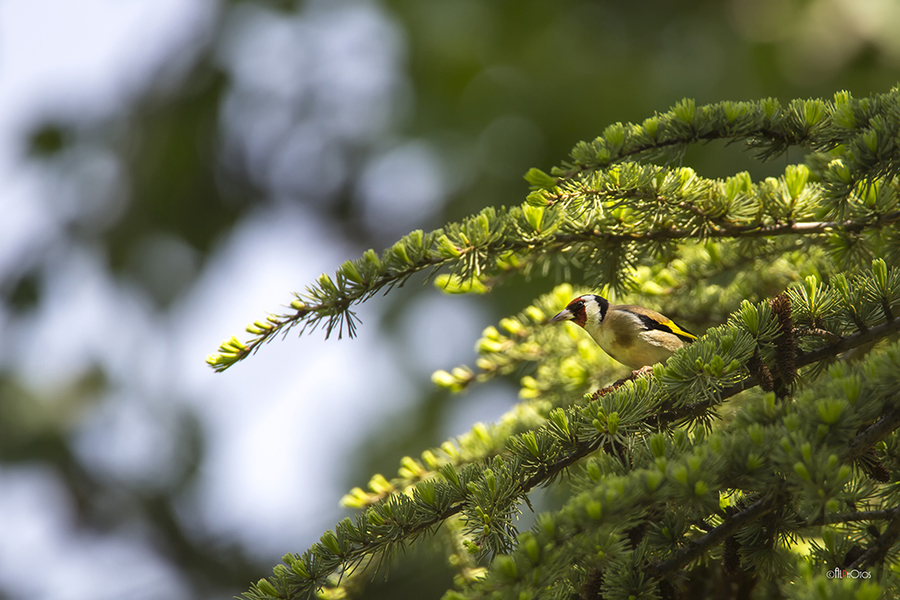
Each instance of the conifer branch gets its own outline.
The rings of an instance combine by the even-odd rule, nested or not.
[[[900,317],[891,321],[885,322],[861,332],[842,338],[839,342],[828,345],[818,349],[800,354],[797,359],[797,366],[801,367],[816,363],[826,358],[833,357],[851,349],[884,339],[900,331]]]
[[[659,578],[688,564],[741,528],[774,510],[779,503],[785,503],[784,494],[770,493],[734,515],[726,518],[722,524],[712,529],[692,542],[672,557],[649,566],[645,572],[650,577]],[[900,507],[886,510],[859,512],[839,515],[833,515],[816,520],[817,525],[859,521],[890,520],[890,524],[877,542],[847,569],[853,568],[866,564],[876,564],[882,560],[885,552],[889,549],[900,535]],[[879,441],[858,436],[850,444],[867,444],[863,452]],[[900,420],[894,416],[892,432],[900,425]],[[856,458],[847,454],[844,462],[850,462]]]
[[[638,258],[660,251],[661,244],[690,240],[770,238],[776,236],[828,237],[847,261],[865,255],[865,241],[858,238],[861,232],[886,228],[900,220],[895,201],[900,150],[892,141],[900,125],[895,107],[900,101],[900,89],[861,101],[839,93],[831,103],[822,100],[796,101],[785,109],[772,99],[751,103],[723,103],[698,107],[687,101],[638,125],[616,124],[591,143],[583,142],[574,149],[575,168],[558,171],[559,179],[534,170],[525,177],[538,188],[521,206],[505,209],[487,209],[468,219],[431,232],[414,231],[379,256],[371,249],[360,259],[345,262],[333,278],[324,275],[291,303],[294,313],[272,315],[247,327],[253,338],[244,342],[232,336],[206,362],[220,372],[256,351],[263,344],[297,326],[301,332],[325,322],[325,333],[355,334],[353,306],[384,290],[390,290],[418,272],[447,268],[441,284],[454,291],[485,290],[483,281],[495,274],[547,263],[552,259],[585,264],[596,285],[622,290]],[[824,185],[809,182],[809,168],[790,165],[781,179],[753,184],[744,173],[724,181],[705,179],[686,168],[674,169],[621,161],[672,145],[687,144],[718,137],[731,140],[749,139],[766,153],[779,152],[794,143],[818,151],[843,147],[818,174]]]
[[[900,406],[890,411],[851,440],[848,444],[844,454],[844,462],[852,462],[864,455],[870,448],[900,427]]]
[[[709,455],[708,449],[701,444],[693,456],[689,452],[674,463],[670,462],[665,472],[675,476],[661,475],[650,484],[651,478],[638,470],[624,477],[611,477],[608,483],[601,477],[594,492],[574,498],[570,504],[559,513],[560,523],[554,527],[544,526],[544,530],[551,532],[538,540],[538,547],[545,543],[554,548],[554,557],[568,549],[560,539],[566,539],[567,532],[557,532],[556,527],[579,527],[578,536],[589,536],[586,526],[602,527],[606,524],[621,522],[633,523],[628,516],[631,512],[646,516],[646,511],[636,507],[647,501],[648,490],[660,490],[655,502],[668,503],[679,497],[674,489],[666,486],[684,483],[688,491],[704,482],[717,481],[723,474],[710,469],[699,457]],[[644,578],[657,579],[687,565],[730,536],[746,530],[751,524],[780,507],[800,505],[800,498],[790,496],[804,494],[805,482],[813,482],[812,495],[817,496],[816,490],[827,484],[828,474],[813,475],[806,467],[807,462],[812,466],[815,461],[811,457],[795,464],[793,469],[781,470],[806,451],[799,439],[794,450],[783,440],[780,452],[786,452],[785,456],[774,463],[738,463],[727,466],[718,463],[715,468],[730,472],[729,478],[735,477],[734,469],[746,468],[750,472],[782,473],[786,480],[779,476],[765,478],[766,483],[761,488],[762,497],[751,505],[725,520],[722,524],[693,540],[689,538],[690,532],[683,533],[681,537],[686,543],[665,560],[645,566],[635,565]],[[796,411],[815,404],[821,392],[808,395],[802,404],[784,403],[787,414],[782,413],[784,429],[773,431],[775,440],[796,428],[803,420]],[[878,381],[873,382],[873,390],[880,390],[894,381],[893,371],[900,356],[900,348],[896,345],[889,350],[890,358],[882,356],[871,361],[878,364]],[[880,538],[881,542],[869,555],[872,565],[882,559],[885,548],[890,548],[897,533],[890,526]],[[727,452],[739,445],[740,432],[733,431],[717,439],[716,452]],[[472,598],[488,597],[498,581],[505,581],[501,574],[495,579],[473,586],[475,593]],[[577,515],[596,502],[596,513],[591,520],[572,521],[571,515]],[[684,466],[693,464],[699,479],[696,484],[685,478]],[[842,383],[838,383],[836,389],[849,391],[848,382],[854,381],[855,375],[847,373]],[[882,393],[872,408],[890,405],[891,397]],[[844,461],[828,457],[825,462],[830,470],[840,463],[847,465],[848,458]],[[511,587],[505,597],[514,597],[518,590],[529,589],[524,579],[521,587]],[[883,511],[869,513],[867,516],[881,519],[894,517]],[[630,504],[613,502],[624,496],[630,499]],[[661,447],[653,453],[659,457],[667,455]],[[875,439],[863,433],[863,439],[875,444]],[[815,422],[808,425],[810,434],[816,431]],[[537,563],[537,569],[555,559],[548,557],[545,563]],[[827,457],[833,449],[824,447],[823,454]],[[657,469],[651,466],[648,473],[653,474]],[[765,534],[759,543],[767,544]],[[840,468],[849,474],[849,466]],[[840,440],[834,440],[835,444],[840,445]],[[546,585],[539,581],[536,586]],[[719,507],[709,509],[716,512]]]
[[[774,237],[784,235],[809,235],[878,229],[900,221],[900,210],[887,215],[869,219],[834,222],[804,222],[767,225],[763,222],[740,225],[712,226],[701,231],[684,229],[656,229],[631,233],[603,231],[590,225],[582,232],[551,235],[538,239],[510,239],[485,246],[457,249],[458,257],[454,259],[428,255],[409,267],[354,285],[347,272],[351,270],[346,264],[336,275],[336,284],[325,274],[318,279],[322,289],[309,292],[312,297],[324,296],[323,300],[314,303],[308,298],[299,298],[291,303],[294,314],[270,315],[263,321],[257,321],[247,327],[247,331],[255,336],[250,342],[242,342],[234,337],[222,343],[217,353],[208,357],[208,362],[216,371],[222,371],[253,353],[280,333],[284,334],[298,325],[302,334],[308,328],[313,330],[325,319],[326,338],[337,325],[340,335],[345,321],[350,335],[355,333],[354,315],[349,308],[386,288],[390,288],[403,282],[418,272],[453,264],[459,265],[479,252],[492,256],[526,250],[532,253],[543,253],[544,257],[561,254],[574,244],[590,242],[618,245],[624,243],[662,240],[681,241],[692,239]],[[429,238],[444,236],[441,229],[429,234]],[[473,271],[480,272],[487,267],[476,267]],[[361,267],[356,264],[356,278]]]
[[[775,509],[780,499],[780,495],[776,493],[770,493],[734,515],[725,518],[723,523],[691,542],[674,556],[647,567],[644,572],[650,577],[659,578],[688,564],[713,547],[724,541],[727,537],[748,524],[762,517]]]
[[[696,230],[678,229],[655,229],[649,232],[623,233],[611,233],[597,230],[567,235],[555,236],[554,245],[567,245],[577,242],[596,240],[615,243],[661,240],[676,240],[683,241],[691,239],[701,240],[726,238],[731,239],[743,238],[774,237],[788,235],[808,235],[845,232],[851,233],[871,229],[878,229],[900,221],[900,210],[871,219],[824,222],[806,222],[767,224],[760,222],[737,225],[724,224],[711,226],[700,234]],[[509,248],[516,251],[522,247]]]
[[[843,339],[841,342],[816,351],[802,354],[797,358],[797,366],[802,367],[837,355],[845,351],[872,341],[883,339],[900,330],[900,318]],[[676,421],[705,412],[713,405],[757,385],[752,378],[745,378],[739,383],[720,392],[716,397],[664,413],[655,414],[646,418],[645,423],[651,428],[663,427]],[[876,443],[900,427],[900,407],[890,412],[850,441],[843,462],[851,462],[861,456]],[[545,465],[542,471],[534,474],[523,483],[522,490],[526,492],[551,480],[568,467],[599,449],[603,445],[604,439],[596,438],[586,443],[578,443],[572,452],[562,456],[555,462]],[[617,454],[625,450],[621,446],[613,445],[609,447],[610,454]],[[593,399],[598,398],[601,394],[596,392]]]
[[[840,338],[840,341],[809,352],[800,353],[795,360],[798,369],[839,355],[846,351],[884,339],[900,331],[900,317],[849,336]],[[722,401],[759,384],[753,377],[747,377],[734,385],[721,391],[718,396],[661,412],[647,421],[652,426],[662,426],[700,415]],[[861,450],[851,458],[856,459],[872,444],[860,445]],[[888,427],[890,422],[882,419],[883,427]],[[881,430],[873,430],[872,435],[878,435]],[[603,390],[595,393],[595,398],[602,394]],[[894,430],[890,429],[883,433],[882,437]],[[900,419],[900,413],[893,418]]]
[[[772,98],[756,102],[724,102],[698,107],[689,98],[681,101],[669,111],[647,119],[640,125],[619,123],[609,126],[602,135],[591,142],[579,142],[571,152],[572,162],[553,172],[564,181],[622,161],[695,143],[715,140],[746,141],[765,158],[776,156],[794,145],[818,152],[824,152],[843,146],[849,149],[843,157],[846,164],[836,165],[827,172],[826,185],[837,193],[858,181],[870,180],[875,174],[890,177],[898,170],[897,147],[889,141],[898,128],[897,106],[900,89],[894,88],[890,92],[863,99],[853,99],[847,91],[835,94],[834,101],[816,100],[795,100],[786,108]]]
[[[900,510],[900,508],[893,508],[889,509],[865,511],[860,511],[848,513],[827,515],[812,522],[811,525],[818,526],[829,524],[868,521],[888,520],[894,518]]]
[[[897,541],[900,536],[900,507],[891,510],[892,513],[888,526],[869,548],[847,568],[848,570],[863,566],[873,566],[881,563],[890,549]]]
[[[303,597],[299,590],[314,591],[322,578],[322,568],[330,570],[356,564],[375,553],[412,540],[430,531],[446,519],[466,511],[486,468],[468,464],[468,472],[458,472],[448,465],[442,472],[443,479],[451,484],[425,482],[413,489],[411,499],[403,494],[391,497],[394,508],[388,508],[388,502],[376,504],[357,523],[354,529],[347,520],[336,535],[329,532],[312,555],[330,557],[314,570],[306,564],[311,560],[291,556],[284,559],[294,576],[285,569],[276,572],[284,593],[268,594],[281,598]],[[511,446],[513,456],[507,457],[506,464],[516,465],[508,471],[514,477],[520,478],[519,493],[504,496],[502,504],[490,509],[496,515],[505,510],[502,506],[513,502],[532,489],[554,479],[563,470],[603,446],[616,455],[625,451],[612,433],[612,421],[607,421],[607,431],[598,431],[597,417],[601,417],[607,412],[593,403],[554,413],[547,427],[538,432],[514,437]],[[777,490],[726,521],[671,558],[652,567],[648,574],[657,577],[688,563],[729,535],[769,512],[783,485],[778,483]],[[608,408],[619,407],[616,414],[627,406],[634,406],[635,399],[652,391],[653,381],[637,381],[604,398]],[[887,433],[885,424],[876,424],[877,435],[865,429],[848,447],[857,448],[875,443]],[[549,446],[540,447],[548,435],[556,437],[556,443],[570,449],[549,457]],[[529,464],[517,456],[517,452],[530,453],[537,461]],[[626,426],[631,435],[643,429],[636,423]],[[884,420],[896,427],[899,421],[895,415]],[[619,427],[625,427],[629,415],[623,412]],[[405,505],[415,512],[403,516],[401,510]],[[592,418],[594,422],[592,433],[584,427]],[[845,462],[853,459],[855,450],[845,455]],[[716,474],[704,472],[704,476],[715,480]],[[642,481],[643,475],[635,474],[636,481]],[[382,529],[389,524],[395,529]]]
[[[538,407],[516,413],[502,428],[478,430],[478,443],[463,453],[450,445],[443,456],[422,454],[425,465],[405,458],[399,480],[378,482],[385,498],[362,497],[363,512],[338,524],[302,555],[287,555],[271,577],[252,586],[247,598],[312,598],[333,573],[346,573],[376,556],[389,556],[457,515],[468,547],[499,555],[483,580],[470,584],[471,597],[571,596],[582,572],[572,565],[597,565],[604,588],[638,596],[654,594],[657,580],[691,564],[726,539],[739,539],[743,558],[763,579],[785,570],[770,558],[777,541],[826,523],[888,519],[888,526],[856,564],[880,564],[900,536],[900,516],[890,504],[898,493],[856,473],[850,465],[900,426],[900,408],[894,407],[900,346],[878,346],[858,362],[829,360],[849,350],[870,346],[900,331],[900,270],[891,267],[900,253],[898,196],[900,164],[900,88],[859,101],[842,92],[829,101],[726,103],[698,107],[687,101],[638,125],[618,124],[572,150],[574,162],[550,176],[534,170],[526,177],[536,188],[521,206],[486,211],[429,233],[413,232],[379,256],[371,251],[341,266],[334,278],[323,276],[291,305],[295,312],[250,325],[250,342],[228,341],[208,363],[222,371],[291,327],[354,332],[352,307],[424,270],[445,269],[437,281],[452,292],[483,291],[489,277],[562,263],[584,267],[590,281],[619,291],[635,272],[651,285],[651,257],[690,255],[686,240],[724,240],[707,246],[710,254],[727,247],[731,261],[777,237],[800,243],[775,245],[774,260],[812,249],[814,257],[787,263],[798,273],[849,271],[824,283],[811,275],[771,302],[760,302],[788,284],[716,305],[729,323],[713,328],[645,376],[579,404],[579,393],[597,378],[597,349],[583,347],[563,329],[541,328],[557,299],[500,323],[509,336],[488,329],[478,346],[482,373],[507,373],[524,361],[539,365],[521,389]],[[723,180],[704,179],[688,168],[668,168],[630,162],[664,150],[711,139],[745,140],[766,156],[795,145],[831,153],[810,158],[809,167],[790,165],[781,178],[752,183],[745,173]],[[544,515],[533,530],[517,537],[513,519],[530,490],[553,482],[574,465],[579,492],[558,512]],[[761,382],[776,393],[743,404],[732,421],[713,428],[711,411],[728,398]],[[700,534],[691,524],[721,517],[721,498],[733,490],[759,499]],[[471,369],[438,376],[448,388],[479,378]],[[828,516],[860,498],[870,499],[871,512]],[[897,472],[896,452],[887,452],[885,472]]]
[[[535,342],[532,336],[538,331],[542,336],[548,332],[543,325],[544,314],[552,314],[559,310],[574,293],[569,286],[562,286],[516,317],[502,320],[511,335],[527,348],[521,355],[513,341],[502,337],[493,327],[486,330],[486,339],[478,344],[487,352],[480,363],[486,367],[487,356],[496,357],[498,368],[508,368],[519,363],[506,360],[511,357],[549,360],[547,353],[531,355]],[[379,477],[371,483],[372,494],[357,488],[344,498],[346,505],[360,508],[371,504],[398,490],[403,490],[421,480],[434,476],[441,464],[449,463],[457,466],[486,457],[489,453],[470,453],[464,460],[449,442],[441,447],[449,449],[423,453],[423,457],[428,469],[411,458],[404,458],[399,478],[389,482]],[[665,428],[681,421],[701,419],[711,408],[738,394],[759,384],[758,380],[751,375],[698,401],[682,403],[675,398],[663,399],[643,423],[650,429]],[[808,366],[889,337],[900,330],[900,318],[843,337],[832,331],[821,337],[836,342],[813,351],[796,353],[794,346],[784,350],[793,354],[775,358],[781,364],[793,363],[795,368]],[[518,413],[511,413],[503,419],[502,434],[482,431],[476,435],[481,440],[497,438],[502,440],[534,425],[513,426],[510,421]],[[462,386],[476,378],[469,370],[458,377],[446,372],[439,372],[439,376],[447,386]],[[570,457],[564,458],[559,468],[550,468],[551,478],[597,448],[585,447]],[[627,381],[634,380],[632,376],[593,393],[589,400],[594,402],[618,389]],[[564,339],[554,338],[541,342],[564,355],[576,349],[564,345]],[[491,452],[501,452],[503,448],[501,441]],[[443,462],[436,459],[435,452],[447,457]],[[794,328],[794,333],[799,335],[805,328]],[[866,279],[858,282],[859,287],[865,285]],[[524,413],[531,414],[520,405]]]

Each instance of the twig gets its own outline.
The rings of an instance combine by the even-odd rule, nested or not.
[[[864,521],[868,521],[885,520],[894,518],[900,508],[868,511],[862,511],[832,515],[817,519],[809,524],[812,526],[818,526],[830,524]]]
[[[803,337],[813,336],[822,337],[832,343],[836,343],[842,340],[840,336],[824,329],[813,327],[808,327],[804,328],[798,328],[795,335]]]
[[[865,452],[900,426],[900,408],[895,408],[891,410],[875,423],[867,428],[857,435],[848,443],[843,456],[843,462],[848,463],[853,461],[862,456]]]
[[[649,566],[645,571],[648,576],[658,578],[687,564],[701,555],[707,550],[719,543],[736,530],[743,526],[760,518],[775,509],[779,495],[771,494],[764,497],[754,503],[747,508],[728,518],[720,525],[693,541],[670,558]]]
[[[868,549],[847,568],[850,570],[862,566],[872,566],[882,562],[889,549],[892,547],[900,535],[900,507],[891,510],[894,514],[886,529]]]

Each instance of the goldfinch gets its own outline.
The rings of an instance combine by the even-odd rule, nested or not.
[[[682,328],[666,317],[655,311],[636,305],[615,305],[599,295],[589,294],[574,298],[566,308],[551,319],[550,324],[569,320],[584,328],[605,352],[615,360],[635,370],[667,360],[675,351],[697,339],[696,335]]]

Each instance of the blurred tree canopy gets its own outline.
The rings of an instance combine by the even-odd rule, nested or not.
[[[171,65],[150,79],[123,110],[105,119],[84,119],[62,112],[32,124],[21,146],[71,207],[54,215],[61,225],[0,274],[0,288],[10,324],[29,323],[45,300],[53,272],[52,249],[83,243],[100,251],[114,277],[137,286],[160,315],[197,282],[219,240],[261,205],[300,204],[329,220],[347,243],[361,248],[386,246],[411,229],[432,229],[490,206],[519,205],[529,190],[523,176],[531,167],[546,169],[561,162],[577,141],[597,137],[611,123],[642,120],[688,96],[700,103],[765,98],[829,97],[841,88],[859,97],[887,90],[898,81],[900,14],[890,3],[864,2],[852,5],[831,0],[624,3],[523,1],[219,2],[212,27],[172,53]],[[99,534],[143,522],[152,532],[148,545],[164,557],[201,598],[239,592],[269,565],[224,539],[211,544],[173,508],[203,464],[205,442],[192,414],[173,415],[172,435],[183,450],[165,483],[126,483],[101,478],[70,446],[88,406],[103,402],[109,382],[101,367],[91,364],[64,392],[47,399],[24,387],[16,371],[2,373],[0,457],[5,464],[45,466],[59,472],[79,508],[80,525]],[[374,472],[391,470],[398,457],[435,444],[448,395],[423,382],[416,416],[422,424],[396,436],[376,432],[359,446],[371,449],[349,477],[347,487]],[[783,162],[755,163],[737,148],[713,142],[675,158],[708,179],[748,171],[754,181],[784,172]],[[394,568],[419,574],[400,589],[401,576],[366,586],[371,597],[410,594],[437,597],[452,576],[441,560],[415,559]],[[517,278],[479,301],[496,319],[517,312],[559,281]],[[384,334],[400,339],[401,307],[429,289],[410,285],[405,294],[390,294]],[[406,186],[417,204],[410,212],[379,199]],[[408,213],[415,222],[398,230],[392,216]],[[434,176],[421,183],[412,176],[430,169]],[[125,508],[110,514],[110,501]]]

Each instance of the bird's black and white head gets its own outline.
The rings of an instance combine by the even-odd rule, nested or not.
[[[606,315],[610,303],[604,298],[598,295],[590,294],[586,294],[578,297],[572,300],[563,311],[560,312],[551,319],[549,323],[557,323],[563,321],[570,320],[583,328],[590,323],[597,327],[602,322]]]

